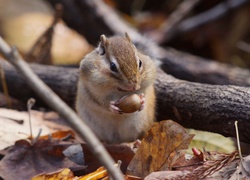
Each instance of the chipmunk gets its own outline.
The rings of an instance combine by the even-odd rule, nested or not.
[[[138,51],[131,41],[129,36],[126,32],[124,37],[115,36],[108,38],[103,34],[100,38],[100,42],[97,48],[85,56],[85,57],[80,63],[80,73],[79,77],[76,101],[76,110],[79,115],[92,130],[100,140],[106,143],[114,143],[131,142],[136,140],[149,130],[150,127],[154,121],[155,115],[155,99],[154,82],[156,73],[156,69],[153,61],[147,56]],[[124,113],[116,106],[116,102],[120,100],[123,97],[132,94],[138,94],[141,99],[141,108],[137,111],[133,113]]]

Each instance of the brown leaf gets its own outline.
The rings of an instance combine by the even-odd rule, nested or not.
[[[111,144],[105,145],[105,147],[114,160],[115,161],[121,160],[122,161],[121,168],[122,171],[125,172],[129,164],[135,153],[134,152],[129,145],[130,144],[123,143],[125,144]],[[98,160],[95,156],[93,156],[91,149],[88,148],[86,144],[82,144],[83,152],[84,150],[85,163],[87,166],[85,170],[85,173],[89,173],[94,171],[99,167],[101,166],[100,162]]]
[[[149,175],[145,177],[145,180],[164,180],[177,179],[181,179],[180,177],[184,176],[189,172],[187,171],[161,171],[157,172],[154,172]]]
[[[69,130],[64,130],[66,131],[58,131],[49,135],[41,136],[40,135],[39,139],[44,139],[46,140],[50,138],[57,139],[63,139],[68,137],[72,137],[75,138],[75,133],[73,131]]]
[[[128,175],[126,175],[125,178],[127,180],[142,180],[144,179],[139,177]]]
[[[43,173],[32,178],[32,180],[62,180],[60,179],[67,180],[72,180],[74,177],[73,173],[70,169],[66,168],[52,173]]]
[[[159,123],[155,123],[150,130],[143,139],[140,147],[136,153],[134,157],[130,163],[127,169],[127,174],[141,177],[145,177],[150,173],[155,171],[166,170],[170,168],[173,163],[179,156],[179,151],[187,148],[194,135],[188,135],[183,127],[171,120],[166,120],[168,121],[163,121]]]
[[[64,155],[63,151],[72,145],[72,144],[61,141],[60,140],[50,139],[49,140],[39,139],[33,146],[29,141],[25,140],[20,140],[16,142],[14,146],[10,148],[8,152],[3,158],[0,162],[0,176],[4,179],[12,180],[13,179],[17,179],[17,174],[19,179],[29,179],[40,173],[46,173],[56,171],[63,168],[69,168],[72,170],[76,171],[84,169],[84,165],[79,165],[74,162],[70,160]]]
[[[199,166],[203,164],[203,161],[202,161],[198,158],[196,156],[192,156],[184,153],[185,152],[181,152],[180,155],[180,157],[176,158],[176,159],[172,164],[172,169],[170,170],[181,171],[191,171],[198,167]]]
[[[96,180],[107,177],[108,175],[107,170],[103,167],[98,168],[96,171],[95,171],[87,175],[80,177],[79,180]]]

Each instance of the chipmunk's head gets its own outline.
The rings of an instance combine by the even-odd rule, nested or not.
[[[97,49],[101,57],[102,55],[104,60],[108,68],[106,74],[111,77],[114,82],[117,82],[117,89],[120,91],[135,91],[141,89],[141,73],[143,69],[143,60],[140,58],[136,48],[132,43],[128,34],[126,32],[124,37],[119,37],[115,36],[115,37],[108,38],[104,35],[101,36],[101,41]]]

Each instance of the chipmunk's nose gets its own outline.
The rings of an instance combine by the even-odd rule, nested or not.
[[[140,88],[140,84],[138,83],[129,83],[131,84],[127,84],[119,88],[117,88],[121,91],[127,91],[127,92],[139,90]]]
[[[135,91],[140,89],[140,84],[136,82],[132,82],[134,83],[130,83],[130,84],[126,86],[126,90],[127,89],[130,91]]]
[[[140,85],[138,82],[135,86],[135,89],[133,90],[139,90],[141,86]]]

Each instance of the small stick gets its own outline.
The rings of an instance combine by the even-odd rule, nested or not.
[[[238,121],[235,121],[236,137],[237,142],[237,146],[238,148],[240,158],[241,160],[242,163],[243,161],[241,150],[240,142],[239,138],[238,125]]]
[[[168,41],[172,36],[174,32],[176,27],[185,17],[196,5],[200,0],[184,0],[184,1],[180,3],[176,10],[171,14],[170,15],[168,19],[164,22],[160,28],[158,33],[163,36],[157,41],[160,42],[160,43]]]
[[[194,16],[182,21],[175,29],[175,32],[174,36],[178,35],[177,34],[184,33],[188,32],[205,24],[220,18],[225,15],[231,10],[233,10],[249,2],[248,0],[225,0],[212,8],[195,16]]]
[[[32,145],[34,145],[38,140],[42,132],[42,129],[39,129],[39,131],[35,139],[32,140],[31,138]]]
[[[0,115],[1,118],[5,118],[6,119],[11,120],[19,124],[23,124],[24,120],[20,119],[16,119],[4,116]]]
[[[27,103],[27,107],[29,118],[29,125],[30,129],[31,143],[33,140],[32,125],[31,120],[31,109],[35,103],[35,99],[34,98],[30,98]]]
[[[7,104],[10,109],[12,106],[12,104],[9,96],[7,83],[6,82],[5,74],[3,69],[1,65],[0,66],[0,73],[2,86],[3,88],[3,92],[6,98]]]

